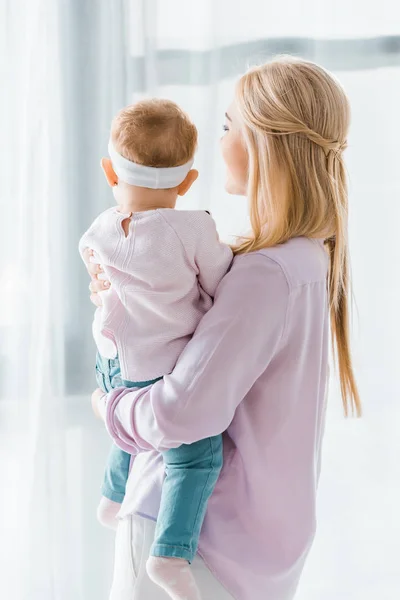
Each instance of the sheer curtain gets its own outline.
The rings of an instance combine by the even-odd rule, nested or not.
[[[224,170],[217,146],[224,113],[232,97],[235,79],[248,65],[284,51],[316,60],[336,72],[351,97],[353,120],[347,155],[351,195],[351,245],[357,309],[354,332],[355,363],[365,408],[363,421],[343,421],[335,378],[332,383],[319,502],[319,530],[298,595],[300,600],[396,597],[400,591],[397,558],[400,554],[399,406],[400,330],[397,225],[400,218],[399,192],[400,76],[400,9],[396,0],[319,2],[288,0],[285,4],[258,0],[205,0],[197,3],[180,0],[84,0],[3,0],[0,6],[2,51],[1,170],[0,271],[3,289],[0,314],[0,455],[1,593],[14,600],[106,600],[112,569],[113,536],[96,524],[95,511],[109,441],[102,426],[90,414],[89,393],[94,387],[93,364],[94,348],[90,332],[92,309],[88,300],[88,280],[77,254],[77,240],[96,214],[111,204],[112,198],[99,169],[99,158],[105,154],[111,117],[123,105],[145,95],[161,95],[178,101],[192,116],[200,131],[200,146],[196,164],[201,177],[183,206],[211,210],[225,239],[245,229],[246,201],[228,196],[223,190]]]

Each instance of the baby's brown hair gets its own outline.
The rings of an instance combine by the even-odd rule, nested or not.
[[[152,167],[164,168],[178,166],[186,163],[193,158],[197,145],[197,129],[188,116],[177,104],[169,100],[161,99],[145,99],[122,109],[113,119],[111,129],[111,140],[117,152],[130,161]]]

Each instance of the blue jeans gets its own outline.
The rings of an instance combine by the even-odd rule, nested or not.
[[[184,444],[179,447],[162,452],[166,475],[163,485],[160,508],[156,527],[155,538],[150,555],[182,558],[191,562],[196,554],[199,538],[209,499],[214,489],[223,465],[223,452],[222,435],[204,439],[189,445]],[[125,495],[126,483],[129,475],[130,455],[113,445],[109,456],[102,490],[103,496],[121,503]],[[98,355],[96,362],[96,374],[98,386],[106,392],[117,387],[146,387],[159,380],[141,382],[130,382],[122,379],[118,359],[106,359]]]

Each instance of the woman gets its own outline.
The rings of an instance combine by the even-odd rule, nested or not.
[[[157,452],[224,432],[224,467],[208,509],[200,545],[200,559],[192,565],[205,600],[292,600],[315,532],[315,505],[324,422],[328,361],[329,319],[339,367],[344,410],[360,414],[361,408],[350,357],[348,323],[347,193],[342,153],[345,148],[349,122],[349,105],[343,90],[333,77],[315,64],[284,57],[253,69],[240,78],[232,105],[228,110],[221,147],[228,173],[227,191],[248,197],[252,232],[237,244],[235,262],[217,290],[214,306],[205,316],[171,374],[148,389],[134,391],[120,387],[105,398],[97,390],[92,397],[95,407],[105,418],[109,432],[120,447],[137,456],[132,468],[117,534],[115,573],[112,600],[167,600],[166,595],[148,580],[144,567],[154,531],[164,467]],[[97,279],[98,266],[90,264],[92,299],[97,305],[104,282]]]

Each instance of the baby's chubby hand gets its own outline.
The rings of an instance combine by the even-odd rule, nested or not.
[[[92,408],[94,413],[96,417],[104,421],[105,419],[105,401],[106,395],[99,387],[92,393],[91,400]]]
[[[110,282],[106,278],[102,267],[96,259],[93,250],[87,248],[83,252],[83,257],[88,271],[91,278],[91,281],[89,287],[91,294],[90,298],[93,304],[98,307],[102,306],[101,297],[99,293],[110,288]]]

